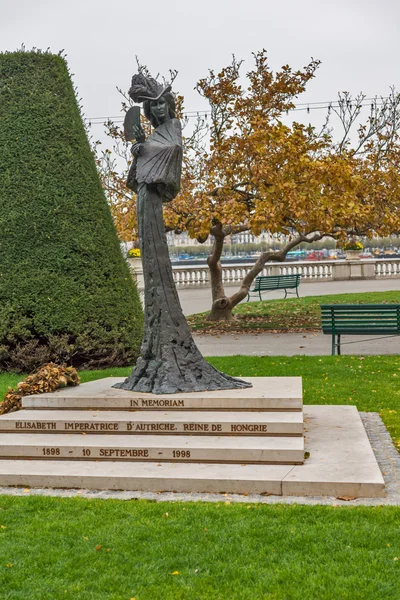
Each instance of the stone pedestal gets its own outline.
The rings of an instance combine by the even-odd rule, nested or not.
[[[361,250],[347,250],[345,251],[347,259],[347,260],[352,261],[356,260],[360,260],[360,256]]]
[[[143,267],[141,258],[128,258],[128,263],[133,276],[136,281],[138,290],[140,292],[144,292],[144,284]]]
[[[365,260],[348,260],[344,261],[338,261],[332,264],[332,279],[338,281],[342,280],[367,279],[375,279],[375,261]]]
[[[253,388],[157,396],[112,388],[119,378],[107,378],[50,393],[23,398],[23,410],[0,416],[0,486],[59,487],[75,487],[91,489],[197,492],[262,493],[281,495],[341,495],[378,497],[384,495],[384,483],[367,437],[355,407],[306,407],[303,421],[301,378],[250,378]],[[302,436],[306,430],[306,447]],[[305,449],[310,456],[305,460]]]

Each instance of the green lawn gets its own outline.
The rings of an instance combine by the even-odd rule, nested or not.
[[[341,507],[229,504],[229,499],[220,504],[182,503],[156,503],[140,501],[95,500],[0,496],[0,564],[1,598],[5,600],[54,600],[63,599],[86,600],[259,600],[394,600],[399,597],[400,567],[400,538],[399,533],[400,507]]]
[[[400,597],[400,507],[340,507],[231,504],[228,495],[223,503],[215,504],[73,499],[30,497],[0,496],[0,598],[7,600],[55,600],[63,598],[82,600],[228,600],[393,600]],[[355,404],[361,410],[380,412],[395,442],[400,450],[400,361],[397,356],[378,356],[364,357],[347,355],[339,357],[216,357],[208,360],[216,367],[236,376],[303,376],[305,403],[328,404]],[[127,376],[130,368],[116,368],[102,371],[81,371],[82,382],[109,376]],[[0,376],[0,395],[24,376],[4,375]]]
[[[265,294],[265,300],[261,302],[243,302],[234,309],[235,319],[229,322],[212,322],[205,320],[209,312],[201,313],[188,317],[188,321],[193,331],[208,333],[226,331],[298,331],[321,330],[320,304],[347,303],[400,303],[400,292],[392,291],[378,292],[344,294],[290,298],[279,300],[267,300],[269,294]]]

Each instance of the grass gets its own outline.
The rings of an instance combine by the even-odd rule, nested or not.
[[[187,318],[192,330],[198,333],[214,333],[244,331],[304,331],[321,330],[320,305],[325,304],[347,303],[351,304],[360,303],[400,303],[400,293],[396,291],[387,291],[383,292],[371,292],[290,298],[279,300],[265,300],[261,302],[244,302],[238,305],[234,312],[235,317],[233,321],[223,322],[213,322],[205,320],[209,312],[200,313]]]
[[[266,505],[257,504],[201,503],[154,503],[142,501],[88,500],[79,498],[17,497],[1,496],[0,501],[0,571],[2,600],[57,600],[61,599],[98,600],[286,600],[381,600],[398,598],[400,574],[400,538],[398,531],[400,507],[341,507]]]
[[[400,564],[399,507],[343,507],[230,504],[229,495],[223,503],[213,504],[54,498],[27,495],[23,497],[0,496],[0,597],[5,600],[56,600],[60,599],[99,600],[296,600],[391,600],[399,596]],[[396,444],[400,450],[400,359],[396,356],[346,356],[245,357],[214,357],[209,361],[219,369],[236,376],[303,376],[305,404],[355,404],[359,410],[379,411]],[[82,382],[110,376],[128,376],[131,368],[116,368],[99,371],[80,372]],[[1,374],[0,379],[0,398],[9,385],[14,385],[24,376]]]

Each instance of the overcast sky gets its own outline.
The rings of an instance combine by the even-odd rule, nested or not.
[[[206,75],[209,68],[217,69],[229,63],[232,52],[245,61],[245,66],[251,67],[251,52],[264,48],[268,50],[272,68],[277,69],[287,63],[296,69],[307,64],[311,57],[320,59],[322,63],[316,76],[299,102],[329,101],[335,99],[338,91],[365,92],[368,96],[385,95],[392,84],[400,91],[400,4],[398,0],[234,0],[139,0],[0,0],[1,15],[0,30],[0,50],[16,50],[23,42],[26,47],[51,48],[55,53],[64,48],[83,103],[84,112],[89,118],[120,114],[120,99],[115,86],[127,89],[136,66],[135,54],[156,74],[168,75],[169,68],[180,71],[175,86],[186,98],[185,106],[187,110],[205,109],[204,103],[193,89],[197,80]]]

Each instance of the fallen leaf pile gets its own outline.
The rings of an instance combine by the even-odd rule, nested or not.
[[[60,387],[73,386],[78,385],[80,381],[77,371],[72,367],[59,366],[54,363],[48,363],[30,375],[23,381],[17,384],[17,390],[9,387],[3,402],[0,406],[0,414],[17,411],[21,408],[21,399],[23,396],[51,392]]]

